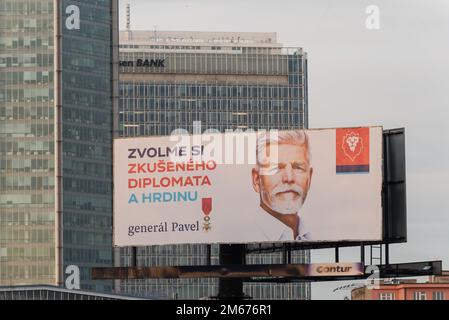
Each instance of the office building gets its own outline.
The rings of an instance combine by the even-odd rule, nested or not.
[[[276,33],[189,32],[137,31],[128,29],[120,32],[120,82],[119,135],[123,137],[169,135],[176,129],[181,128],[196,133],[213,128],[222,132],[228,129],[238,129],[243,130],[308,128],[307,99],[307,57],[301,48],[286,48],[277,42]],[[172,299],[209,297],[217,294],[218,279],[158,279],[123,281],[116,285],[120,292],[144,295],[150,293]],[[146,266],[185,265],[198,265],[208,263],[209,257],[212,264],[218,264],[218,245],[173,245],[137,248],[137,264]],[[247,295],[261,299],[310,299],[310,285],[297,283],[279,284],[247,283],[244,289]],[[247,256],[247,263],[282,263],[282,253],[252,254]],[[121,249],[120,259],[115,262],[125,267],[131,263],[131,249]],[[307,252],[294,252],[291,263],[307,262],[311,259]]]
[[[92,1],[82,0],[0,0],[0,285],[64,285],[67,265],[76,265],[80,268],[81,290],[111,291],[113,282],[95,282],[90,280],[90,268],[94,266],[112,266],[112,156],[113,108],[117,76],[112,60],[115,47],[117,60],[117,11],[117,0]]]

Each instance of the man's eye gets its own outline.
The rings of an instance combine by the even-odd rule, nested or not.
[[[292,167],[294,170],[298,170],[302,172],[306,171],[306,168],[304,166],[300,165],[293,165]]]

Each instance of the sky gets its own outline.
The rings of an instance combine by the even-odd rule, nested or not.
[[[409,262],[443,259],[443,269],[449,269],[449,207],[445,192],[449,183],[449,2],[445,0],[339,0],[281,0],[277,1],[255,0],[120,0],[120,28],[125,29],[125,3],[131,4],[131,28],[137,30],[264,32],[277,32],[278,41],[286,46],[303,47],[308,55],[309,128],[317,128],[382,125],[385,129],[405,127],[406,137],[408,243],[390,245],[390,262]],[[350,282],[327,282],[312,285],[312,299],[340,299],[351,294],[349,290],[333,290]],[[370,15],[366,10],[371,4],[379,8],[379,29],[368,29],[365,24]],[[325,249],[312,251],[312,262],[333,262],[334,250]],[[357,261],[360,257],[360,248],[347,248],[340,251],[340,261]]]

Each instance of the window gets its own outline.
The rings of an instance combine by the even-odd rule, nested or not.
[[[414,300],[426,300],[426,294],[425,292],[421,292],[417,291],[418,292],[414,292]]]
[[[394,300],[394,293],[388,292],[384,292],[386,293],[380,293],[379,298],[379,300]]]
[[[433,292],[433,300],[444,300],[444,295],[442,291],[437,291]]]

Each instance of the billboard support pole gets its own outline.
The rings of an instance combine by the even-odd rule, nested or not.
[[[211,264],[211,245],[209,244],[207,245],[206,246],[206,264],[210,266]]]
[[[246,249],[244,244],[222,245],[224,244],[220,245],[220,250],[219,257],[221,265],[244,265],[245,263]],[[239,278],[225,279],[227,278],[219,278],[219,290],[217,298],[220,299],[244,299],[245,297],[243,290],[243,279]]]
[[[365,247],[362,243],[360,247],[361,249],[361,263],[365,264]]]
[[[339,261],[339,248],[337,245],[335,248],[335,262],[338,263]]]
[[[137,247],[132,247],[132,256],[131,258],[132,266],[135,267],[137,266]]]
[[[389,245],[388,240],[385,244],[385,264],[388,265],[389,265]]]
[[[285,242],[283,245],[283,264],[287,264],[288,263],[287,260],[288,260],[287,253],[287,245]]]

